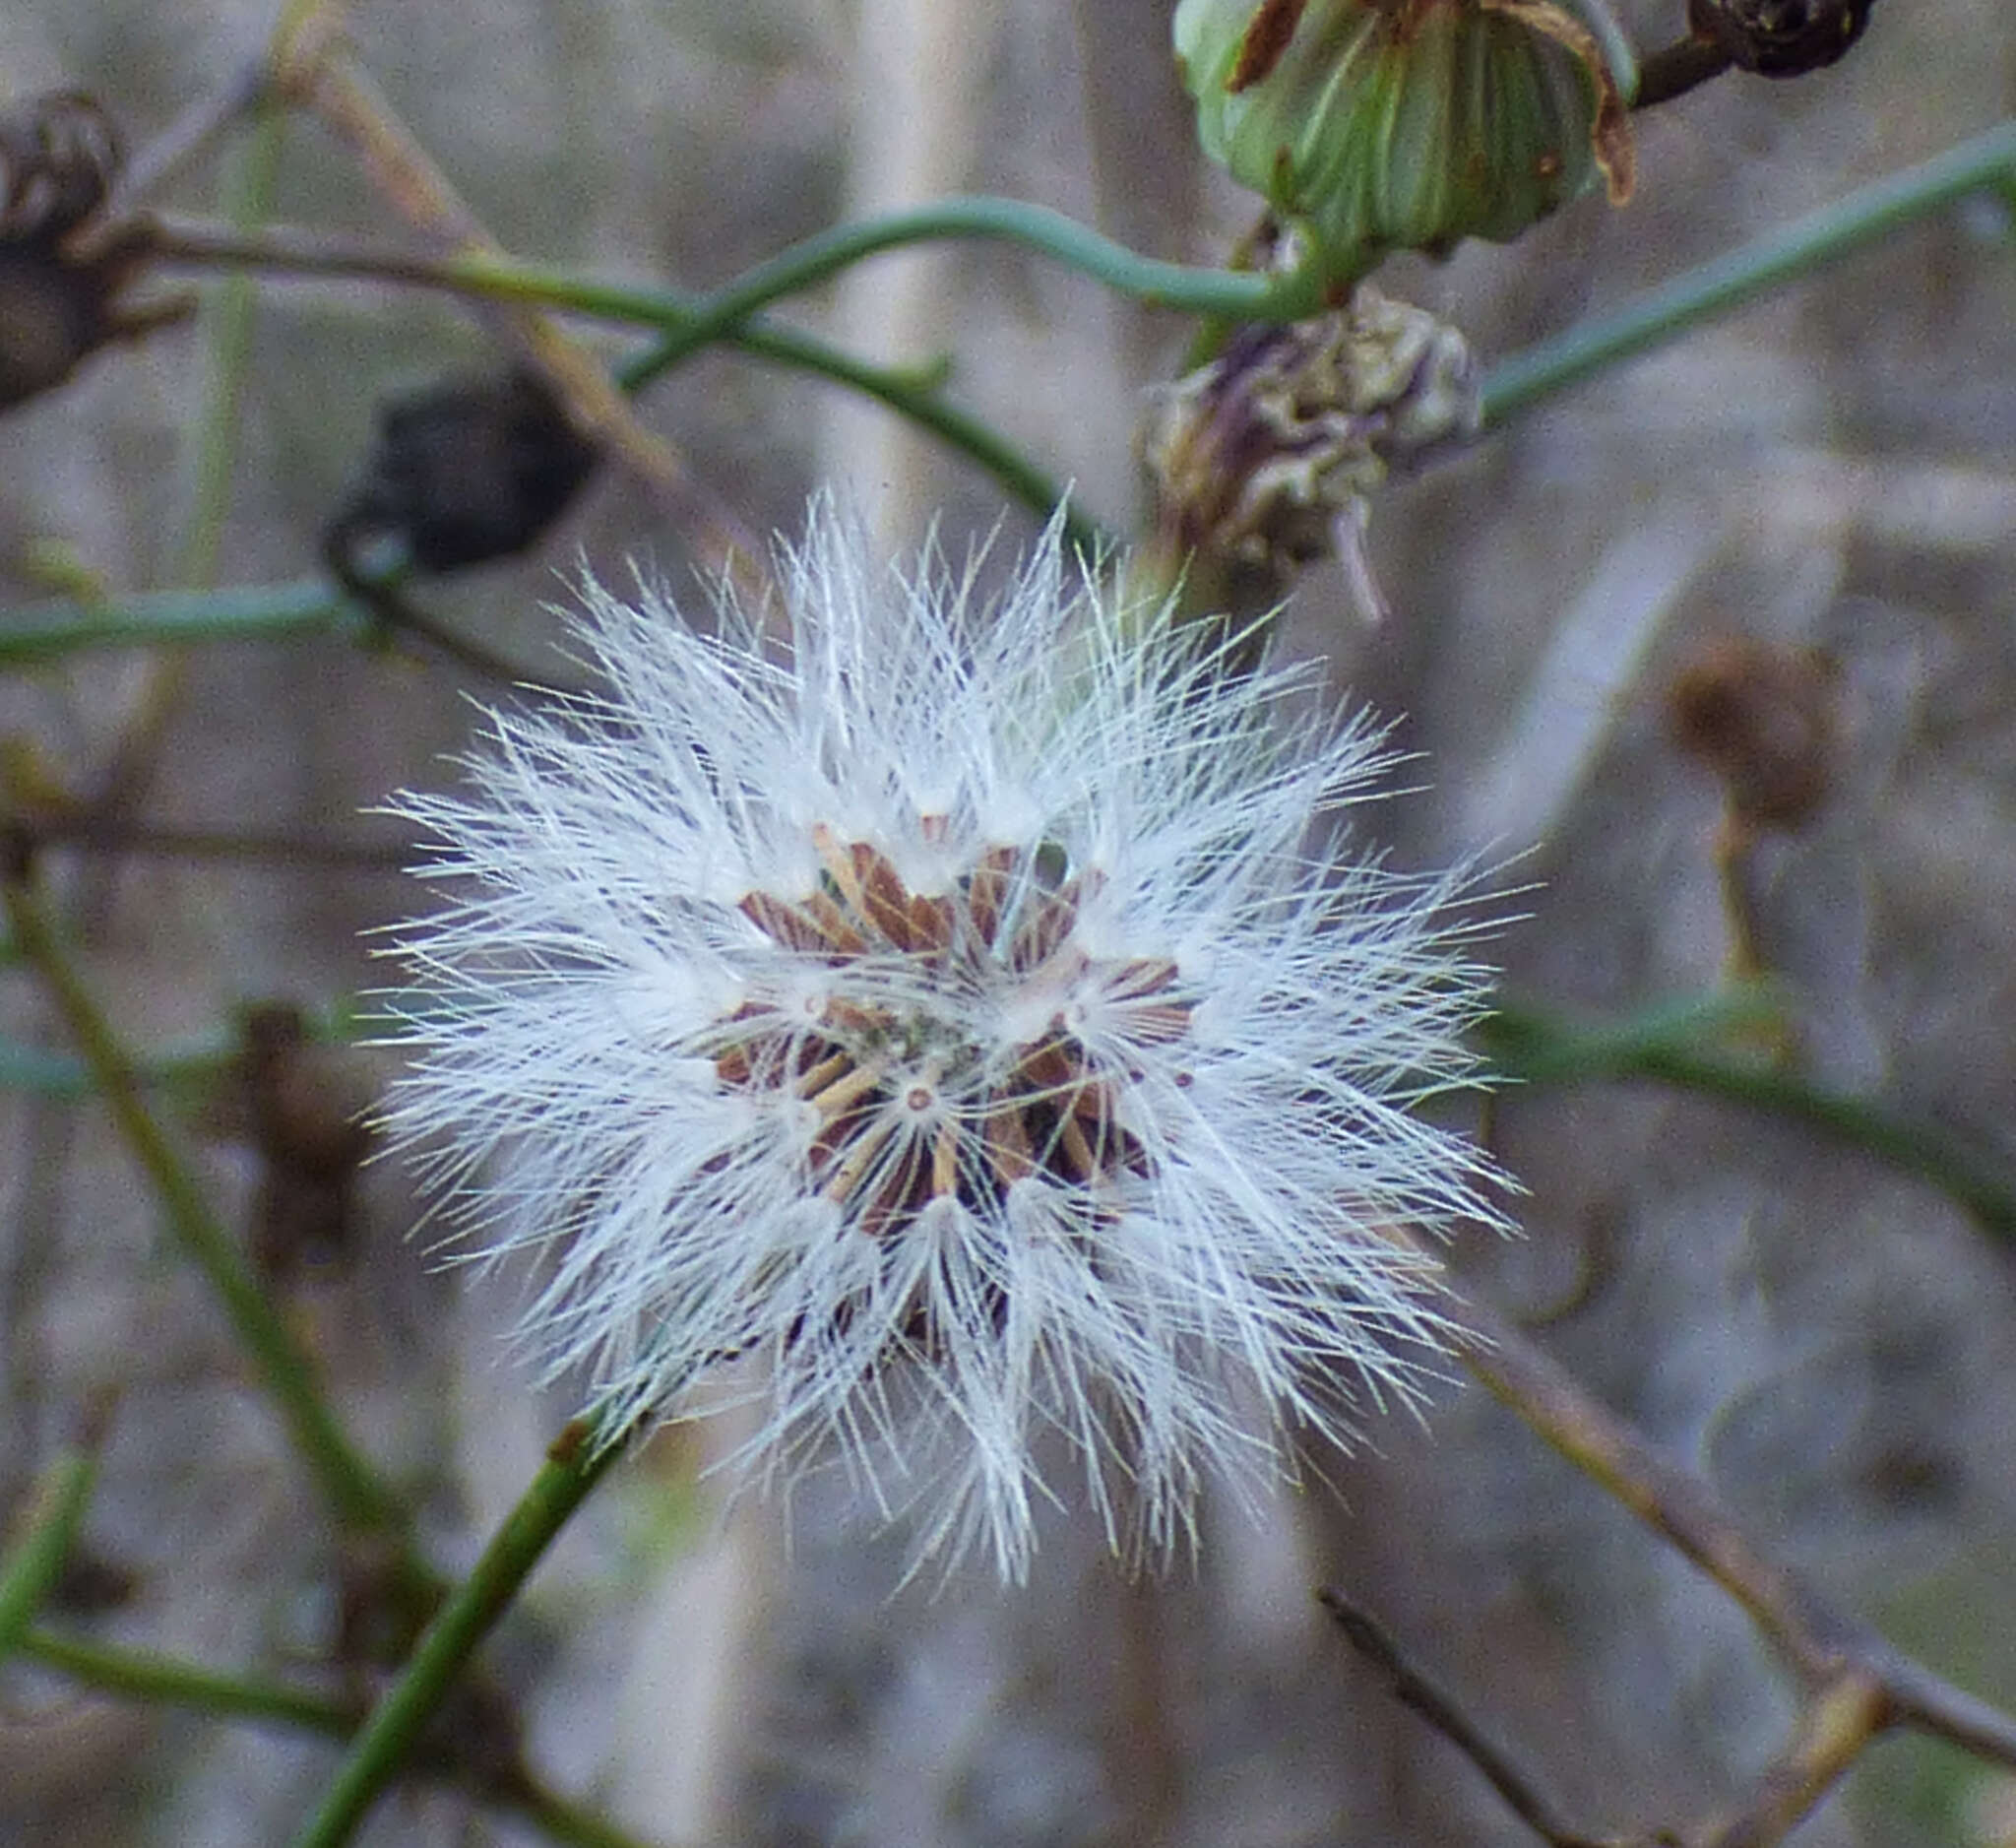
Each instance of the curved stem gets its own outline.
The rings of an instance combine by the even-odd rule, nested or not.
[[[1664,1005],[1608,1025],[1590,1029],[1564,1029],[1534,1010],[1503,1005],[1480,1027],[1492,1063],[1499,1075],[1529,1085],[1626,1079],[1653,1080],[1782,1116],[1823,1132],[1942,1190],[1998,1239],[2016,1240],[2016,1185],[1933,1128],[1908,1121],[1866,1100],[1826,1090],[1786,1069],[1703,1049],[1702,1042],[1718,1032],[1778,1022],[1782,1014],[1766,990],[1750,989],[1697,1001]]]
[[[1670,1049],[1647,1048],[1634,1064],[1639,1075],[1795,1119],[1831,1135],[1935,1185],[1968,1210],[1984,1228],[2004,1238],[2016,1238],[2016,1189],[1976,1167],[1970,1158],[1935,1131],[1905,1121],[1862,1100],[1821,1089],[1786,1072]]]
[[[640,384],[724,336],[766,306],[826,280],[864,258],[903,245],[954,237],[995,238],[1031,246],[1149,305],[1241,320],[1295,320],[1320,310],[1323,290],[1315,282],[1177,265],[1142,257],[1060,214],[1008,199],[957,199],[820,234],[779,254],[719,290],[695,296],[659,287],[597,281],[568,270],[487,256],[460,255],[375,267],[396,279],[445,283],[469,294],[669,330],[666,340]],[[159,242],[161,255],[186,260],[219,260],[223,240],[197,240],[185,230]]]
[[[1178,265],[1141,256],[1056,211],[1016,200],[989,196],[955,197],[820,233],[768,260],[698,303],[689,326],[669,334],[654,356],[654,368],[661,371],[776,299],[804,289],[866,257],[905,244],[955,237],[1000,239],[1032,248],[1147,305],[1236,319],[1293,321],[1322,308],[1325,284],[1311,272],[1286,278]]]
[[[1480,401],[1480,423],[1489,427],[1609,365],[1670,340],[1695,325],[1970,193],[2016,177],[2016,122],[2006,122],[1920,165],[1873,183],[1841,201],[1676,278],[1611,314],[1575,328],[1498,363],[1485,374]]]
[[[1010,241],[1038,251],[1150,306],[1239,320],[1293,321],[1323,308],[1328,285],[1310,270],[1287,277],[1179,265],[1142,256],[1051,209],[1003,197],[957,197],[819,233],[765,261],[722,288],[704,294],[584,278],[574,271],[484,254],[457,253],[437,260],[383,253],[365,260],[370,275],[454,287],[468,294],[666,329],[666,339],[646,365],[632,370],[630,384],[641,385],[701,348],[719,341],[769,304],[818,284],[867,257],[910,244],[959,237]],[[357,274],[358,253],[298,242],[231,240],[187,223],[168,223],[156,230],[149,245],[162,259],[186,262],[255,261],[325,274]]]
[[[1063,486],[981,419],[945,402],[936,373],[862,361],[817,337],[753,316],[710,337],[714,342],[762,360],[821,376],[873,398],[963,453],[1040,517],[1047,517],[1064,498]],[[218,234],[201,225],[179,223],[156,226],[149,243],[158,255],[172,262],[231,264],[307,274],[353,276],[466,292],[483,292],[470,283],[469,264],[287,232],[271,232],[255,237]],[[689,335],[706,311],[707,296],[664,287],[639,299],[635,290],[614,292],[628,310],[615,318],[666,328],[668,337],[616,368],[616,381],[626,391],[639,390],[696,349]],[[583,307],[585,295],[602,306],[613,305],[604,287],[521,269],[529,291],[523,298],[551,307]],[[1088,553],[1109,547],[1109,539],[1088,515],[1067,513],[1067,537]],[[11,639],[0,633],[0,649]]]
[[[733,332],[724,343],[751,355],[812,372],[851,387],[880,402],[961,451],[1040,518],[1047,518],[1066,499],[1065,488],[978,417],[945,402],[935,383],[920,381],[915,373],[865,363],[808,335],[761,323],[747,323]],[[1066,508],[1063,525],[1068,543],[1091,556],[1112,549],[1113,540],[1097,521],[1071,505]]]
[[[483,1636],[506,1610],[562,1526],[623,1451],[621,1434],[599,1432],[592,1418],[574,1421],[555,1442],[546,1463],[495,1534],[469,1576],[455,1588],[427,1627],[401,1674],[355,1737],[318,1810],[295,1840],[295,1848],[341,1848],[408,1757],[440,1701]]]

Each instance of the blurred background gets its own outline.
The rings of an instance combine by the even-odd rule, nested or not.
[[[1496,955],[1510,995],[1577,1021],[1717,988],[1738,949],[1719,860],[1728,792],[1681,738],[1699,675],[1784,673],[1822,720],[1801,792],[1759,828],[1738,869],[1755,960],[1794,995],[1801,1071],[2016,1167],[2016,202],[1953,208],[1540,409],[1377,499],[1369,548],[1393,614],[1368,626],[1331,566],[1296,585],[1290,633],[1423,753],[1413,793],[1370,820],[1402,865],[1522,854]],[[1311,1590],[1346,1585],[1592,1835],[1686,1820],[1732,1798],[1780,1744],[1792,1695],[1739,1612],[1475,1388],[1452,1385],[1425,1428],[1396,1418],[1258,1518],[1208,1506],[1198,1560],[1129,1585],[1091,1527],[1054,1513],[1026,1590],[974,1573],[898,1588],[908,1548],[828,1479],[727,1508],[700,1468],[732,1434],[682,1428],[623,1468],[570,1530],[492,1651],[541,1775],[651,1843],[1042,1845],[1492,1844],[1530,1840],[1470,1767],[1349,1655]],[[413,911],[401,829],[368,812],[393,790],[438,786],[494,685],[429,649],[372,650],[331,633],[0,666],[8,802],[119,825],[40,860],[113,1020],[136,1049],[248,1049],[163,1101],[352,1428],[411,1497],[436,1559],[466,1566],[576,1403],[531,1389],[509,1354],[515,1279],[439,1270],[396,1166],[355,1167],[339,1125],[385,1081],[389,1053],[321,1045],[313,1032],[375,983],[368,931]],[[1782,1555],[1955,1681],[2016,1702],[2016,1287],[2010,1243],[1936,1188],[1803,1127],[1665,1087],[1535,1085],[1500,1098],[1485,1128],[1526,1188],[1523,1243],[1454,1251],[1468,1287],[1527,1323],[1602,1398],[1701,1470]],[[493,235],[519,257],[703,289],[835,221],[961,190],[1053,205],[1158,257],[1222,262],[1256,203],[1201,166],[1166,47],[1168,0],[494,0],[449,9],[359,0],[346,15],[358,57]],[[0,1020],[20,1073],[0,1096],[0,1515],[14,1510],[94,1392],[120,1392],[62,1624],[227,1668],[320,1676],[345,1621],[327,1536],[282,1434],[102,1111],[58,1083],[63,1032],[28,971],[2,967]],[[226,471],[204,470],[212,319],[110,350],[0,419],[0,596],[7,604],[316,575],[324,529],[355,491],[384,401],[502,360],[483,329],[443,295],[359,282],[260,280]],[[1638,198],[1578,204],[1514,245],[1388,264],[1379,285],[1456,321],[1487,362],[2016,113],[2016,19],[2002,0],[1889,0],[1840,66],[1790,84],[1732,74],[1641,120]],[[1147,386],[1175,374],[1191,328],[1004,244],[881,257],[779,312],[873,360],[952,363],[950,391],[1123,531],[1142,506],[1134,445]],[[335,1763],[328,1744],[103,1699],[19,1663],[0,1678],[0,1838],[29,1848],[284,1840]],[[757,538],[797,529],[812,485],[835,481],[897,546],[1034,523],[964,460],[826,382],[711,351],[638,400],[719,515]],[[13,0],[0,14],[0,106],[51,89],[89,90],[140,148],[261,55],[276,9],[234,0]],[[536,677],[579,562],[620,581],[634,558],[684,593],[708,548],[624,468],[606,465],[532,554],[420,584],[425,608]],[[2016,1782],[1928,1746],[1891,1742],[1794,1839],[1800,1844],[2016,1843]],[[284,128],[271,216],[347,233],[404,234],[347,151],[304,115]],[[549,1839],[424,1784],[385,1802],[362,1838],[379,1845]],[[220,218],[229,162],[199,159],[165,193],[177,211]],[[1643,46],[1681,31],[1678,0],[1619,6]],[[274,1116],[298,1099],[335,1153],[320,1169]],[[294,852],[199,852],[179,833],[291,840]],[[227,484],[208,560],[201,494]]]

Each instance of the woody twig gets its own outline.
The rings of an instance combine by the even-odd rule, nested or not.
[[[622,461],[645,482],[693,550],[714,570],[726,573],[750,606],[760,606],[767,584],[761,566],[762,549],[723,501],[700,483],[667,442],[644,427],[602,368],[537,309],[515,303],[472,303],[472,312],[552,389],[577,431]],[[499,258],[506,255],[354,60],[333,44],[286,66],[278,74],[284,95],[312,110],[354,154],[362,170],[395,212],[443,256]]]
[[[1902,1729],[1935,1736],[2005,1767],[2016,1768],[2016,1719],[1951,1686],[1822,1596],[1796,1572],[1764,1553],[1704,1482],[1660,1453],[1645,1437],[1595,1400],[1570,1374],[1499,1314],[1445,1288],[1435,1307],[1446,1316],[1466,1369],[1541,1437],[1691,1561],[1742,1608],[1801,1686],[1800,1712],[1788,1742],[1738,1807],[1680,1828],[1601,1837],[1574,1833],[1433,1684],[1408,1667],[1383,1631],[1338,1593],[1324,1599],[1354,1643],[1392,1679],[1397,1693],[1474,1759],[1526,1822],[1555,1848],[1768,1848],[1783,1840],[1877,1737]]]

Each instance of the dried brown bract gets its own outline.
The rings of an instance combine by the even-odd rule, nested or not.
[[[1383,604],[1364,564],[1361,542],[1370,494],[1383,479],[1389,462],[1475,431],[1478,414],[1478,366],[1460,332],[1427,312],[1360,284],[1343,310],[1292,326],[1253,325],[1234,332],[1218,357],[1162,393],[1142,448],[1156,489],[1158,529],[1179,555],[1260,568],[1285,583],[1298,568],[1333,552],[1345,560],[1368,613],[1382,613]]]

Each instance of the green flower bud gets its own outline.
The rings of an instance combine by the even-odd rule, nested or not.
[[[1174,43],[1185,84],[1198,102],[1200,136],[1206,152],[1308,233],[1326,270],[1343,281],[1356,279],[1393,248],[1444,253],[1465,235],[1506,240],[1604,177],[1613,202],[1629,195],[1632,150],[1623,100],[1592,33],[1549,0],[1181,0],[1174,17]]]

